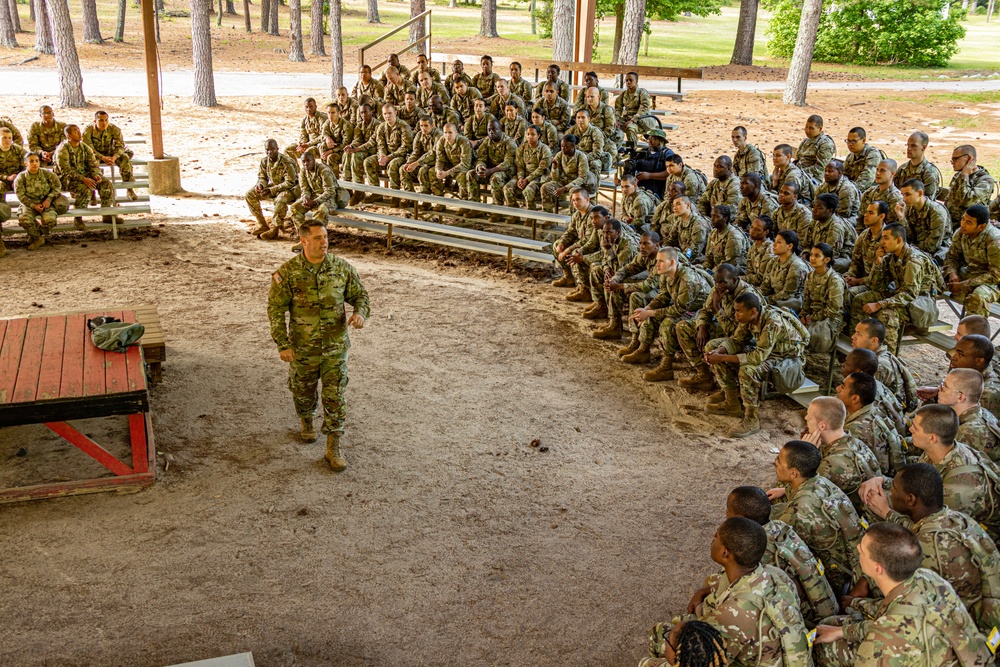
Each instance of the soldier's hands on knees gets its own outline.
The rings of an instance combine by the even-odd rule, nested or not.
[[[356,329],[362,329],[365,323],[365,318],[358,313],[354,313],[349,317],[348,321],[348,325]]]
[[[289,349],[281,350],[279,353],[281,360],[287,363],[293,361],[295,357],[294,350],[290,348]]]

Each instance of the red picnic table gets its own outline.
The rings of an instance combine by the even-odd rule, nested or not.
[[[87,326],[88,319],[102,315],[111,315],[127,322],[136,322],[135,310],[124,310],[0,319],[0,427],[41,423],[109,470],[114,476],[37,484],[0,490],[0,503],[152,485],[155,474],[154,445],[143,353],[138,345],[130,346],[125,353],[103,351],[93,344]],[[131,466],[69,424],[70,420],[114,416],[127,414],[131,447]]]

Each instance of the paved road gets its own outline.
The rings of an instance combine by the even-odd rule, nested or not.
[[[330,88],[330,75],[323,73],[275,73],[219,72],[215,74],[216,94],[221,97],[248,97],[266,95],[312,95],[327,96]],[[987,79],[927,79],[904,81],[853,81],[843,82],[817,81],[810,84],[812,90],[862,90],[937,91],[941,92],[1000,90],[1000,78]],[[90,98],[122,96],[143,98],[146,94],[145,73],[141,70],[122,71],[90,71],[84,73],[84,92]],[[0,90],[9,95],[49,96],[58,94],[58,81],[55,69],[30,69],[0,68]],[[761,82],[740,80],[684,81],[684,90],[726,90],[746,92],[770,92],[784,90],[784,81]],[[164,95],[190,97],[193,93],[193,73],[189,71],[173,71],[162,73]],[[347,75],[344,83],[350,87],[356,82],[357,75]]]

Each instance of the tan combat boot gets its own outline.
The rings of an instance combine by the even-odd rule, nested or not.
[[[608,311],[606,305],[600,302],[596,301],[584,311],[582,317],[585,319],[600,320],[608,317]]]
[[[690,389],[712,390],[715,386],[714,378],[710,370],[706,366],[701,366],[698,370],[697,374],[691,377],[678,380],[678,386]]]
[[[552,283],[552,287],[575,287],[576,283],[574,278],[571,272],[565,272],[563,276]]]
[[[592,335],[595,339],[602,340],[618,340],[621,338],[623,330],[620,321],[610,321],[602,327],[592,331]]]
[[[349,201],[349,206],[356,206],[364,200],[365,196],[363,192],[359,191],[355,191],[351,197]]]
[[[85,224],[82,217],[74,217],[73,220],[74,227],[78,230],[85,231],[88,229]],[[107,216],[104,216],[104,219],[101,221],[106,221]]]
[[[565,300],[573,302],[579,302],[588,303],[592,301],[592,299],[589,290],[582,286],[578,286],[574,291],[566,295]]]
[[[627,345],[618,349],[616,353],[620,358],[631,353],[638,349],[640,344],[638,332],[632,332],[631,339]]]
[[[373,194],[369,194],[363,197],[363,202],[367,204],[371,204],[382,203],[384,199],[379,195]]]
[[[655,369],[645,372],[642,377],[646,382],[654,382],[669,381],[674,379],[673,362],[673,356],[665,353],[660,364]]]
[[[268,225],[264,217],[257,218],[257,226],[250,231],[253,236],[258,237],[269,229]]]
[[[300,418],[301,426],[300,436],[303,442],[312,443],[317,439],[317,436],[314,425],[314,418]]]
[[[732,438],[746,438],[761,431],[759,419],[759,410],[757,406],[753,405],[748,405],[743,413],[743,419],[741,423],[731,428],[728,432],[728,436]]]
[[[725,390],[720,389],[720,390],[714,392],[707,397],[707,404],[723,404],[726,400],[726,395]]]
[[[29,251],[33,251],[39,248],[46,243],[42,236],[38,236],[31,239],[29,239],[29,244],[26,249]]]
[[[325,458],[334,472],[340,472],[346,469],[347,465],[346,460],[340,451],[340,438],[339,434],[327,434],[327,445]]]
[[[117,216],[102,216],[102,224],[117,224],[118,222]],[[81,223],[77,227],[77,229],[85,230],[87,229],[85,225],[84,226],[81,219]]]
[[[0,257],[3,257],[6,253],[7,249],[1,237],[0,239]]]
[[[274,226],[259,235],[259,238],[263,240],[272,240],[278,238],[280,234],[280,229],[278,226]]]
[[[126,192],[127,196],[127,198],[131,201],[136,201],[138,200],[138,196],[132,188],[128,188]]]
[[[711,403],[706,406],[706,412],[710,414],[741,417],[745,414],[740,401],[738,389],[725,389],[725,401],[721,403]]]
[[[647,343],[640,343],[637,349],[621,357],[622,361],[629,364],[644,364],[649,362],[651,357],[650,350],[650,345]]]

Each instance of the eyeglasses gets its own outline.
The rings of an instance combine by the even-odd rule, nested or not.
[[[964,157],[972,157],[966,154],[961,154],[963,155],[953,156],[950,160],[952,161],[950,162],[955,162],[959,160]]]

